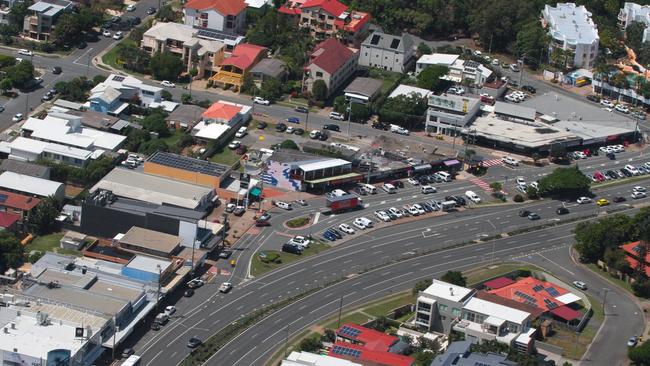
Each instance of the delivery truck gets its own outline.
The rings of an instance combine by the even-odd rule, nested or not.
[[[362,200],[357,196],[353,194],[346,194],[339,196],[330,196],[326,197],[326,206],[330,209],[331,213],[337,213],[355,209],[359,208],[362,204]]]

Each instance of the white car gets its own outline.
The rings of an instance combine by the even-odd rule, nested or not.
[[[407,182],[415,186],[419,185],[420,183],[417,179],[413,178],[409,178],[408,180],[407,178]]]
[[[478,50],[475,50],[474,53],[474,55],[480,57],[482,54],[482,52]]]
[[[124,34],[120,31],[116,32],[113,36],[113,38],[114,40],[118,40],[122,39],[123,35]]]
[[[536,181],[529,183],[529,186],[535,188],[533,189],[539,190],[539,183]]]
[[[606,99],[602,99],[600,102],[600,104],[608,108],[614,108],[615,106],[612,102]]]
[[[112,35],[110,31],[106,30],[105,29],[102,33],[103,36],[106,37],[111,37]]]
[[[363,221],[358,218],[353,221],[353,225],[358,228],[362,230],[365,230],[366,228]]]
[[[270,101],[260,97],[255,97],[254,96],[253,101],[255,104],[259,104],[268,106],[272,103]]]
[[[300,246],[304,248],[308,248],[310,243],[310,240],[303,236],[294,236],[293,238],[289,240],[290,245],[291,244],[294,244]]]
[[[630,172],[631,174],[635,175],[639,175],[639,171],[638,170],[635,166],[628,164],[627,166],[626,164],[624,168]]]
[[[355,232],[355,230],[351,227],[348,225],[344,223],[343,223],[339,225],[339,229],[343,232],[347,234],[354,234]]]
[[[398,218],[401,218],[403,215],[401,211],[394,207],[392,207],[388,209],[389,212],[393,214]]]
[[[587,157],[587,156],[584,152],[580,151],[579,151],[575,153],[576,156],[581,159],[586,159]]]
[[[131,12],[135,11],[136,7],[134,4],[131,4],[127,6],[126,10],[130,12]]]
[[[614,149],[614,151],[618,153],[619,152],[624,152],[625,150],[624,146],[619,144],[620,145],[614,145],[610,146]]]
[[[517,103],[519,103],[519,98],[518,98],[512,94],[507,94],[504,99],[507,101]]]
[[[632,192],[631,197],[634,199],[638,199],[647,197],[645,192],[641,192],[636,191]]]
[[[424,209],[421,205],[416,203],[411,206],[413,208],[416,210],[417,210],[418,214],[421,215],[425,214],[425,210]]]
[[[518,166],[519,164],[519,162],[515,159],[509,156],[506,156],[502,157],[502,162],[506,164],[514,166]]]
[[[496,58],[494,58],[493,60],[492,58],[491,64],[494,66],[498,66],[500,65],[500,61]]]
[[[243,126],[236,132],[235,136],[236,138],[240,138],[244,137],[247,133],[247,128]]]
[[[27,56],[33,56],[33,52],[29,50],[25,49],[19,49],[18,52],[19,54]]]
[[[622,104],[617,104],[614,109],[622,113],[628,114],[629,112],[629,108],[626,106]]]
[[[226,206],[225,211],[226,212],[230,213],[234,211],[234,210],[237,206],[236,205],[232,203],[228,203]]]
[[[176,311],[176,310],[175,306],[170,306],[172,305],[165,307],[165,314],[167,314],[169,316],[173,315]]]
[[[609,153],[609,152],[613,152],[613,149],[611,147],[607,146],[601,146],[599,149],[600,152]]]
[[[634,188],[633,186],[633,191],[636,192],[646,192],[646,188],[641,186],[635,186]]]
[[[516,180],[516,184],[519,186],[525,186],[527,185],[525,181],[524,177],[517,177]]]
[[[592,202],[592,200],[590,198],[586,197],[583,196],[583,197],[578,198],[576,202],[580,204],[586,204]]]
[[[233,287],[231,283],[229,282],[223,282],[219,288],[219,292],[224,293],[226,293],[230,291]]]
[[[385,222],[390,222],[390,218],[384,211],[378,210],[374,212],[374,213],[377,218]]]
[[[418,216],[420,214],[418,209],[413,206],[405,205],[404,208],[406,210],[412,215],[414,216]]]
[[[292,126],[288,126],[286,130],[284,131],[288,134],[293,134],[295,132],[295,128]]]
[[[425,185],[421,187],[421,193],[425,194],[436,193],[437,191],[438,190],[434,187],[429,185]]]
[[[175,84],[167,80],[164,80],[159,84],[164,87],[174,88],[175,86]]]
[[[228,143],[228,147],[233,150],[237,149],[240,145],[241,147],[241,142],[237,140],[233,140],[229,145]]]
[[[644,162],[644,166],[648,169],[650,169],[650,162],[646,162],[645,164]]]
[[[470,190],[469,190],[465,192],[465,196],[470,200],[475,203],[480,203],[481,201],[480,197],[474,192]]]
[[[12,117],[12,122],[18,122],[22,120],[23,119],[23,115],[20,113],[18,113],[13,116],[15,117]]]

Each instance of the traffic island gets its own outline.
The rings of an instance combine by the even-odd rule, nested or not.
[[[304,217],[299,217],[288,220],[283,223],[284,226],[288,229],[302,229],[310,225],[311,223],[311,217],[303,216]]]
[[[253,256],[251,263],[250,275],[253,277],[259,276],[267,272],[271,271],[288,264],[302,259],[306,257],[320,253],[330,248],[329,245],[321,243],[312,243],[304,250],[301,255],[271,250],[260,251]]]

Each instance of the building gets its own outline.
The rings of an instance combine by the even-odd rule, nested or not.
[[[356,71],[358,52],[350,49],[346,47],[334,38],[328,38],[328,39],[316,45],[310,55],[309,62],[304,68],[305,74],[303,81],[303,92],[312,92],[314,82],[322,79],[327,87],[327,98],[339,90]]]
[[[275,79],[282,82],[286,79],[287,71],[287,67],[286,62],[278,59],[267,58],[263,59],[253,67],[250,71],[251,76],[258,87],[261,87],[263,83],[267,80],[271,79]]]
[[[9,159],[4,159],[0,165],[0,172],[9,171],[16,173],[35,177],[45,179],[49,179],[50,177],[51,168],[46,166],[15,160]]]
[[[9,231],[15,232],[18,231],[18,224],[22,218],[20,215],[4,212],[0,212],[0,230]]]
[[[98,150],[95,154],[91,151],[63,145],[31,139],[23,137],[19,137],[12,141],[9,145],[10,152],[9,156],[9,160],[13,160],[21,162],[31,162],[43,159],[69,165],[80,168],[87,166],[89,162],[102,156],[104,150]]]
[[[432,283],[427,289],[419,292],[417,300],[415,324],[424,328],[428,331],[432,331],[444,333],[449,333],[454,322],[461,317],[462,309],[464,305],[474,294],[474,290],[433,279]]]
[[[98,84],[91,90],[89,100],[89,108],[93,111],[118,116],[128,107],[129,103],[135,103],[140,105],[146,107],[153,103],[161,103],[162,99],[161,94],[163,88],[146,84],[140,80],[130,76],[124,76],[116,74],[110,74],[104,82]]]
[[[225,44],[219,40],[199,38],[198,34],[200,31],[189,25],[176,23],[166,23],[158,22],[145,32],[141,41],[141,47],[152,55],[158,52],[168,52],[178,56],[183,61],[186,73],[195,68],[198,70],[198,75],[209,77],[217,72],[221,63],[225,57]]]
[[[583,68],[590,69],[594,67],[596,58],[598,54],[599,40],[598,30],[596,25],[591,18],[592,14],[586,9],[584,5],[578,6],[574,3],[557,3],[556,8],[546,4],[542,12],[542,25],[548,32],[552,39],[549,46],[549,52],[556,48],[568,51],[571,55],[572,61],[568,65],[578,68]]]
[[[300,352],[292,351],[287,358],[283,360],[280,366],[362,366],[361,364],[346,360],[329,356],[311,353],[302,351]]]
[[[470,348],[473,342],[465,340],[466,341],[460,341],[452,342],[444,353],[437,356],[429,366],[517,366],[516,362],[507,360],[507,356],[505,355],[489,352],[484,354],[475,352],[471,352]]]
[[[640,246],[644,245],[639,241],[634,242],[625,244],[620,247],[625,253],[626,257],[625,258],[628,263],[632,269],[642,268],[645,273],[650,276],[650,252],[647,253],[642,263],[639,262],[639,257],[641,252],[643,248]]]
[[[61,203],[65,197],[64,184],[57,182],[15,173],[6,171],[0,175],[0,188],[11,192],[42,198],[52,196]]]
[[[38,198],[37,198],[8,191],[0,190],[0,212],[7,212],[7,213],[19,215],[21,221],[25,219],[30,212],[42,201]]]
[[[156,175],[170,178],[198,185],[209,187],[216,189],[220,188],[222,178],[228,177],[231,171],[231,167],[207,161],[171,153],[158,151],[149,157],[144,164],[144,172],[148,174]]]
[[[267,55],[267,48],[247,43],[243,43],[235,46],[231,56],[222,61],[220,67],[219,71],[210,78],[215,84],[221,87],[226,88],[232,87],[235,91],[239,91],[243,82],[244,74],[248,72]]]
[[[82,104],[79,110],[74,109],[63,106],[67,104],[65,100],[57,99],[55,103],[58,102],[63,105],[55,105],[48,112],[48,116],[66,119],[73,119],[80,118],[83,126],[109,132],[118,133],[123,130],[123,122],[128,122],[114,116],[109,116],[105,114],[87,110]]]
[[[192,131],[192,135],[198,139],[205,141],[215,141],[215,145],[222,145],[232,137],[238,128],[244,124],[252,118],[250,106],[223,101],[217,101],[210,106],[201,116],[202,120],[193,127]]]
[[[630,2],[625,2],[624,7],[620,9],[618,16],[618,24],[621,29],[626,30],[628,26],[634,22],[639,22],[644,24],[645,28],[643,32],[642,42],[647,42],[650,38],[650,6],[646,5],[641,5]]]
[[[408,347],[408,344],[397,337],[386,334],[375,330],[351,323],[344,323],[336,332],[336,340],[329,352],[327,355],[365,364],[370,364],[378,366],[412,366],[414,363],[414,358],[400,354]]]
[[[434,93],[428,89],[420,88],[404,84],[400,84],[392,91],[388,98],[394,98],[400,96],[407,96],[416,95],[418,98],[427,99]]]
[[[323,40],[333,36],[339,34],[344,42],[357,46],[357,48],[367,31],[371,17],[369,14],[348,9],[348,7],[337,0],[309,0],[304,2],[298,7],[294,7],[294,9],[299,9],[299,25],[304,28],[308,28],[312,37],[318,40]]]
[[[170,258],[179,253],[182,248],[180,238],[177,236],[163,233],[156,231],[133,226],[132,228],[119,238],[119,245],[122,249],[133,252],[164,258]]]
[[[472,85],[479,87],[486,83],[493,73],[490,69],[486,67],[477,61],[461,59],[459,55],[434,53],[429,55],[424,55],[419,58],[416,63],[416,75],[426,68],[433,65],[440,65],[448,67],[449,69],[446,79],[455,83],[459,83],[468,82]]]
[[[174,129],[186,131],[191,131],[194,127],[201,119],[202,115],[206,109],[196,105],[182,104],[171,113],[170,113],[166,120],[169,126]]]
[[[39,41],[50,41],[50,34],[54,31],[55,25],[59,17],[65,12],[72,11],[74,6],[73,2],[65,0],[39,0],[28,8],[29,14],[24,18],[23,33],[28,38]]]
[[[412,39],[406,34],[399,36],[387,34],[375,31],[366,38],[362,43],[358,62],[360,66],[373,67],[399,73],[404,73],[407,69],[415,54],[415,48]]]
[[[381,91],[383,84],[381,80],[363,77],[357,77],[344,89],[344,93],[346,100],[350,100],[355,103],[367,104],[375,99]]]
[[[89,190],[91,194],[99,189],[113,192],[114,196],[127,198],[159,205],[166,205],[184,208],[192,210],[205,211],[211,206],[216,199],[214,189],[167,178],[157,176],[134,170],[119,168],[115,168]]]
[[[455,136],[463,129],[474,120],[476,116],[480,113],[480,99],[449,94],[435,95],[431,94],[428,99],[428,109],[425,128],[428,132],[432,132],[438,134],[443,134]]]
[[[247,5],[244,0],[189,0],[183,5],[184,24],[197,28],[214,30],[231,34],[240,34],[244,31]]]
[[[14,5],[23,1],[24,0],[0,0],[0,24],[5,25],[10,25],[10,20],[9,15]]]

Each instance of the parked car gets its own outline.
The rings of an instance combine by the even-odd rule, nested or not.
[[[246,210],[244,206],[238,206],[234,209],[233,213],[234,215],[239,217],[244,215],[242,214],[244,214]]]
[[[246,134],[247,136],[247,127],[243,126],[239,128],[235,135],[236,138],[243,138]]]
[[[287,125],[283,123],[278,123],[276,126],[276,131],[279,132],[283,132],[287,129]]]
[[[234,150],[238,148],[241,144],[241,142],[237,140],[233,140],[228,144],[228,148],[232,150]]]
[[[268,106],[272,103],[270,101],[260,97],[255,97],[254,96],[253,101],[255,104],[259,104],[267,106]]]
[[[470,190],[469,190],[465,192],[465,196],[471,201],[477,204],[480,203],[481,203],[481,198],[474,192]]]
[[[588,100],[593,102],[598,103],[600,102],[600,97],[597,97],[599,96],[592,94],[590,94],[585,97],[588,99]]]
[[[615,107],[613,103],[610,101],[606,99],[602,99],[600,102],[600,104],[608,108],[613,108]]]
[[[62,71],[61,67],[57,66],[54,66],[52,69],[52,73],[55,74],[61,74],[62,72]]]
[[[268,125],[267,123],[262,121],[258,121],[256,125],[256,128],[259,129],[265,129]]]
[[[286,120],[287,122],[292,123],[300,123],[300,119],[297,117],[288,117]]]
[[[186,289],[184,292],[184,296],[187,297],[192,297],[194,294],[194,290],[192,289]]]
[[[18,122],[22,120],[23,119],[23,115],[20,113],[18,113],[13,116],[15,117],[12,117],[12,122]]]
[[[128,5],[126,9],[128,12],[132,12],[135,11],[136,7],[134,4],[129,4],[131,5]]]
[[[152,7],[149,7],[146,12],[148,15],[152,15],[156,13],[156,8]]]
[[[620,112],[623,113],[628,114],[630,112],[628,107],[622,104],[618,104],[615,106],[615,110]]]
[[[638,342],[638,338],[636,336],[632,336],[627,342],[627,346],[630,347],[634,347],[636,346]]]
[[[302,113],[309,113],[309,112],[308,108],[302,106],[298,106],[294,108],[294,111]]]
[[[570,212],[568,208],[564,207],[560,207],[556,209],[556,213],[559,215],[569,214],[568,213]]]
[[[351,227],[348,225],[344,223],[343,223],[339,225],[339,229],[345,233],[348,234],[354,234],[355,232],[355,230]]]
[[[641,186],[635,186],[634,188],[633,186],[633,191],[638,192],[645,192],[647,191],[645,187]]]
[[[523,90],[528,92],[532,94],[534,94],[536,93],[536,89],[533,86],[529,85],[524,85],[520,88]]]
[[[169,316],[173,315],[176,311],[177,309],[172,305],[165,307],[165,314],[167,314]]]
[[[345,119],[344,115],[340,113],[334,111],[329,113],[329,118],[332,119],[342,121]]]
[[[301,255],[304,249],[300,246],[295,244],[285,243],[282,247],[282,252],[287,252],[293,254]]]
[[[338,125],[334,124],[325,124],[323,127],[323,129],[327,130],[336,131],[340,131],[340,127]]]
[[[119,40],[123,38],[123,33],[120,31],[119,31],[115,33],[112,38],[115,40]]]
[[[174,88],[175,86],[175,84],[167,80],[164,80],[159,84],[164,87]]]
[[[592,202],[592,200],[590,198],[586,197],[583,196],[583,197],[578,198],[576,202],[580,204],[586,204]]]
[[[632,191],[631,197],[634,199],[639,199],[644,198],[646,197],[646,193],[642,192],[640,192],[634,191],[633,193]]]
[[[197,337],[199,336],[193,336],[188,340],[187,347],[191,348],[195,348],[202,344],[202,342],[200,338]]]

